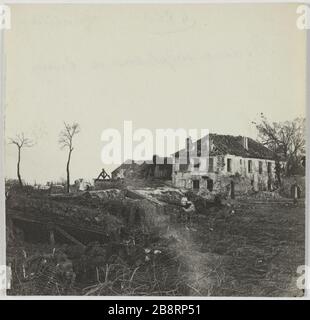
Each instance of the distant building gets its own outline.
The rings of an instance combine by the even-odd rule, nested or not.
[[[132,160],[126,160],[125,162],[121,164],[121,165],[111,172],[112,179],[121,179],[133,177],[135,175],[136,175],[139,170],[139,167],[140,165]]]
[[[115,169],[111,174],[113,179],[136,178],[146,179],[149,178],[155,178],[167,180],[172,180],[172,158],[161,157],[154,155],[152,161],[145,161],[141,163],[136,162],[132,160],[128,160]]]
[[[186,148],[176,152],[173,156],[173,162],[172,181],[173,185],[180,188],[196,190],[196,191],[203,190],[213,192],[219,192],[227,190],[233,197],[236,192],[245,192],[251,190],[273,190],[275,182],[275,154],[263,145],[256,141],[248,137],[227,135],[210,134],[192,143],[189,137],[186,142]]]
[[[172,168],[173,170],[172,162],[172,158],[168,157],[161,157],[154,155],[153,158],[152,171],[151,173],[154,178],[158,178],[168,180],[168,179],[171,180],[172,178]]]

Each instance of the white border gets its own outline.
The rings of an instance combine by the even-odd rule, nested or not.
[[[236,4],[240,3],[247,4],[265,4],[269,3],[278,4],[294,3],[297,4],[310,4],[310,0],[299,1],[297,0],[88,0],[29,0],[12,0],[2,1],[0,0],[1,4],[59,4],[231,4]]]
[[[4,58],[4,30],[0,30],[0,124],[1,122],[0,129],[0,265],[5,267],[6,263],[6,236],[5,205],[5,198],[4,167],[5,169],[4,162],[5,136],[5,105],[4,107],[5,99],[4,95],[5,93],[5,74],[4,65],[5,67]],[[7,294],[4,289],[4,291],[0,289],[0,296]]]
[[[306,192],[305,197],[306,195],[305,227],[305,264],[310,267],[310,245],[309,247],[310,241],[309,235],[310,225],[310,220],[309,216],[310,212],[310,165],[309,161],[310,157],[310,150],[309,146],[310,138],[310,85],[309,87],[310,79],[310,31],[308,28],[307,33],[307,39],[306,49],[307,53],[306,55],[307,59],[306,64],[306,182],[305,186],[306,188]],[[305,296],[310,300],[310,288],[305,290]],[[306,282],[309,286],[310,283],[309,278],[309,271],[306,275]]]
[[[247,4],[262,4],[266,3],[275,4],[287,3],[306,4],[310,4],[310,0],[301,1],[293,0],[220,0],[124,0],[56,0],[34,0],[30,1],[24,0],[12,0],[2,1],[0,0],[0,4],[91,4],[185,4],[236,4],[240,3]],[[93,297],[85,296],[7,296],[0,290],[0,300],[125,300],[214,300],[258,300],[310,300],[310,292],[306,289],[304,297],[289,298],[283,297],[200,297],[192,296],[181,297],[135,296],[91,296]],[[4,112],[5,74],[5,60],[3,44],[4,36],[4,30],[0,30],[0,124],[1,122],[0,131],[0,265],[6,265],[6,254],[5,245],[6,241],[5,234],[5,204],[4,181],[4,120],[5,116]],[[306,106],[307,106],[306,115],[307,130],[306,181],[310,182],[310,164],[308,160],[310,157],[310,149],[308,143],[310,140],[310,87],[308,84],[306,95],[307,95]],[[309,245],[309,231],[310,195],[310,185],[308,183],[306,193],[306,215],[305,232],[306,258],[305,256],[306,265],[310,266]],[[310,30],[307,30],[307,78],[306,83],[309,84],[310,80]]]

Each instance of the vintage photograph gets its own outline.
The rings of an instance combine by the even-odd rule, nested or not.
[[[5,209],[6,265],[9,275],[8,296],[46,296],[275,297],[304,297],[306,196],[306,30],[303,26],[303,9],[297,4],[154,4],[9,4],[10,26],[4,30],[3,49],[3,82]]]

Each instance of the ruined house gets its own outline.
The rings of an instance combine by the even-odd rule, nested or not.
[[[274,190],[276,182],[275,167],[276,167],[275,154],[263,145],[249,137],[215,134],[210,134],[192,143],[189,137],[186,141],[186,147],[173,155],[173,164],[172,181],[173,185],[180,188],[189,189],[196,191],[208,191],[213,193],[226,192],[234,198],[235,193],[242,193],[250,191],[269,190]]]
[[[153,157],[153,161],[150,166],[150,173],[151,177],[152,177],[160,179],[171,180],[172,176],[172,159],[168,157],[162,157],[155,155]]]
[[[135,173],[139,170],[139,167],[140,165],[132,160],[126,160],[125,162],[121,164],[121,165],[111,172],[112,179],[119,179],[130,178],[134,177]]]
[[[146,179],[149,178],[154,178],[166,180],[171,180],[172,176],[172,159],[165,157],[161,157],[154,155],[152,160],[148,161],[141,162],[139,163],[132,160],[128,160],[115,169],[111,174],[113,179],[134,178]]]

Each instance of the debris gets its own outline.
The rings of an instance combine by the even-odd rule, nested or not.
[[[235,294],[237,288],[240,295],[293,295],[290,287],[285,288],[288,279],[292,279],[292,268],[287,265],[288,257],[302,265],[304,257],[302,249],[296,251],[296,242],[302,243],[304,230],[300,221],[302,214],[292,214],[292,210],[302,213],[302,208],[285,202],[270,200],[260,200],[250,196],[243,200],[221,200],[224,204],[211,202],[200,196],[167,187],[152,188],[139,186],[138,188],[113,188],[68,194],[50,195],[44,194],[39,190],[15,193],[7,200],[8,234],[14,234],[8,238],[8,263],[12,265],[13,275],[12,289],[9,294],[36,294],[40,291],[46,294],[125,295],[204,295],[228,296]],[[43,221],[40,225],[41,238],[44,238],[44,228],[47,222],[55,224],[55,246],[37,242],[27,228],[35,223],[38,231],[37,221]],[[188,211],[200,218],[187,224],[178,218],[182,212],[187,216]],[[17,238],[15,230],[24,227],[23,236]],[[266,280],[270,282],[269,291],[262,285]],[[264,201],[264,205],[253,205],[254,201]],[[66,245],[57,241],[59,236]],[[17,276],[24,281],[19,282]]]

